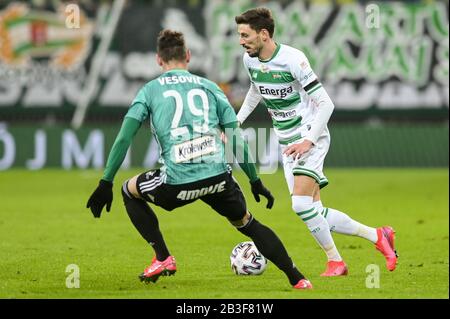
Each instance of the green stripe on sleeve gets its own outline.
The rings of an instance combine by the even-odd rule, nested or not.
[[[319,84],[312,88],[311,90],[307,91],[307,94],[310,95],[322,87],[322,86],[319,82]]]

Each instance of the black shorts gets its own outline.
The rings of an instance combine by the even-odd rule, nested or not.
[[[232,176],[231,172],[224,173],[219,175],[198,181],[186,184],[172,185],[164,183],[164,177],[159,169],[146,172],[138,176],[136,187],[141,197],[147,201],[169,211],[193,202],[199,199],[206,203],[221,215],[232,221],[241,220],[245,215],[247,210],[244,196],[239,186]]]

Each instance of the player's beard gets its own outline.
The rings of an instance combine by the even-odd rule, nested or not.
[[[255,47],[254,51],[247,51],[248,55],[253,58],[255,57],[259,57],[259,56],[261,49],[262,48]]]
[[[259,50],[255,50],[254,52],[250,52],[248,53],[250,57],[255,58],[253,57],[258,57],[259,55]]]
[[[255,48],[253,52],[248,52],[249,56],[253,58],[255,57],[259,57],[262,47],[262,46],[257,44],[256,46],[255,44]]]

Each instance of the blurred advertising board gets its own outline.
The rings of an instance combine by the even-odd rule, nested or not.
[[[335,116],[366,118],[374,116],[407,117],[438,119],[448,118],[449,92],[448,78],[449,60],[449,30],[448,1],[384,1],[380,2],[344,1],[340,5],[332,1],[148,1],[130,0],[124,7],[109,50],[104,57],[96,92],[87,115],[99,118],[123,114],[139,88],[147,81],[159,75],[160,70],[155,61],[155,45],[158,32],[164,27],[183,31],[193,56],[190,66],[191,71],[208,77],[221,85],[235,108],[239,108],[249,85],[248,77],[242,65],[243,49],[239,46],[234,17],[248,8],[261,5],[271,8],[276,22],[275,40],[296,47],[304,51],[336,105]],[[39,119],[48,114],[70,119],[92,66],[92,57],[100,45],[108,15],[108,2],[92,1],[79,1],[75,8],[61,1],[33,1],[0,1],[0,122],[26,117]],[[261,107],[255,116],[265,114]]]

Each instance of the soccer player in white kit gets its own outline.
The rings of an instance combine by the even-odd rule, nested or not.
[[[240,44],[246,51],[242,60],[252,83],[237,117],[241,125],[262,99],[271,117],[275,132],[282,147],[284,172],[288,187],[292,197],[292,209],[304,222],[328,257],[327,266],[322,276],[336,276],[347,275],[348,269],[334,243],[331,232],[362,237],[372,242],[385,257],[388,270],[394,271],[397,261],[397,255],[394,246],[395,231],[389,226],[375,228],[369,227],[352,219],[346,214],[335,209],[324,207],[320,199],[320,189],[329,183],[323,172],[323,164],[330,145],[330,136],[327,125],[334,108],[334,104],[312,69],[306,56],[299,50],[289,46],[275,42],[273,38],[274,22],[270,10],[263,8],[254,8],[234,17],[238,30]]]

